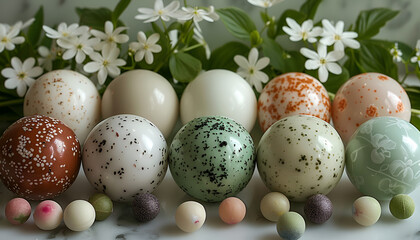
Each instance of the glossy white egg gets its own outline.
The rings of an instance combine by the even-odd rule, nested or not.
[[[136,195],[147,192],[152,192],[156,189],[163,179],[166,173],[167,167],[167,145],[165,139],[157,127],[152,123],[146,119],[138,116],[125,114],[110,117],[102,121],[94,128],[88,136],[84,146],[82,159],[83,167],[86,177],[95,189],[108,195],[112,200],[125,202],[133,200]]]
[[[92,82],[85,76],[77,72],[69,70],[56,70],[47,73],[38,78],[35,82],[29,89],[25,97],[23,107],[24,115],[27,116],[38,114],[48,116],[62,121],[74,131],[80,142],[82,144],[93,127],[100,121],[101,101],[98,91]]]
[[[176,94],[170,83],[162,76],[154,72],[147,70],[133,70],[124,73],[112,81],[108,86],[103,95],[102,114],[103,118],[107,118],[114,115],[121,114],[132,114],[144,117],[156,125],[166,138],[170,135],[175,125],[178,118],[179,106],[179,102]]]
[[[223,116],[231,118],[246,128],[249,133],[253,129],[257,115],[257,101],[254,93],[251,87],[242,77],[235,73],[227,70],[216,69],[205,72],[201,74],[186,87],[181,98],[180,109],[181,120],[183,125],[197,117],[210,116]]]

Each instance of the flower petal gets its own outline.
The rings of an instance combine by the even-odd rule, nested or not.
[[[318,54],[314,51],[307,48],[301,48],[300,51],[301,54],[306,57],[310,59],[319,60],[319,58]]]
[[[6,68],[2,70],[1,73],[5,78],[13,78],[17,77],[17,72],[12,68]]]
[[[154,59],[153,60],[153,55],[150,51],[146,51],[145,54],[145,59],[147,64],[152,64]]]
[[[248,59],[249,65],[254,66],[255,66],[256,63],[258,59],[258,51],[255,47],[251,49],[249,55],[248,54]]]
[[[120,73],[120,69],[118,67],[114,66],[107,66],[107,70],[109,74],[111,77],[115,77],[119,75]]]
[[[256,64],[255,67],[258,70],[264,69],[268,64],[269,66],[270,60],[268,57],[264,57],[260,59],[259,59]]]
[[[23,72],[27,72],[31,69],[32,69],[35,63],[35,59],[32,57],[31,57],[27,59],[23,62],[22,69]]]
[[[357,40],[351,39],[344,39],[343,37],[342,41],[344,44],[344,45],[354,49],[358,49],[360,48],[360,44]]]
[[[286,20],[287,24],[291,27],[290,28],[297,32],[301,32],[302,30],[300,25],[293,19],[289,17],[287,17]]]
[[[102,85],[105,83],[108,73],[106,68],[102,66],[99,70],[98,75],[98,82],[101,86]]]
[[[240,55],[236,55],[235,57],[234,55],[234,60],[237,65],[242,68],[247,69],[248,69],[249,64],[246,58]]]
[[[27,89],[27,85],[22,81],[19,81],[17,84],[17,93],[19,97],[23,97],[25,94]]]
[[[339,65],[336,63],[327,63],[326,66],[327,70],[332,73],[337,74],[337,75],[342,73],[342,69],[341,69],[340,65]]]
[[[99,70],[103,65],[101,63],[95,62],[90,62],[85,65],[84,65],[83,69],[85,72],[92,73],[99,71]]]
[[[305,68],[308,70],[313,70],[318,69],[321,65],[319,61],[310,59],[306,61],[305,64]]]
[[[18,83],[20,80],[16,78],[9,78],[11,79],[7,79],[4,83],[5,88],[9,89],[13,89],[17,87]]]
[[[31,69],[26,72],[29,77],[37,77],[42,74],[43,70],[42,68],[37,66],[38,67],[35,67]]]
[[[318,70],[319,81],[320,80],[322,82],[326,82],[328,78],[328,71],[324,65],[321,65]]]

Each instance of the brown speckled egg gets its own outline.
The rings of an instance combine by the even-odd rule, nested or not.
[[[11,191],[18,195],[27,199],[36,200],[50,199],[64,192],[74,181],[78,174],[81,162],[80,145],[73,131],[60,121],[52,118],[40,115],[23,117],[10,126],[3,134],[0,139],[0,177],[4,185]]]

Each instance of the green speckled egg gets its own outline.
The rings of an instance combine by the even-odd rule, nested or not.
[[[174,138],[170,147],[169,154],[169,167],[174,180],[181,189],[191,196],[197,199],[208,202],[218,202],[235,195],[239,192],[247,185],[251,178],[255,168],[254,153],[255,152],[252,138],[244,127],[233,120],[225,117],[200,117],[189,122],[180,129]]]
[[[420,182],[420,132],[413,125],[406,121],[395,117],[376,117],[362,124],[356,131],[351,138],[346,148],[346,170],[350,180],[357,189],[362,193],[373,197],[379,200],[388,200],[398,194],[407,194],[413,191]]]
[[[267,187],[272,191],[280,192],[287,196],[290,201],[300,202],[304,201],[311,196],[319,193],[326,195],[334,188],[341,178],[344,169],[345,161],[344,157],[345,153],[344,146],[339,135],[331,125],[324,121],[318,118],[306,115],[294,115],[282,119],[273,124],[263,135],[258,146],[257,155],[257,163],[260,176]]]

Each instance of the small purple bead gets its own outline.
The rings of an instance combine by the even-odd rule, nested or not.
[[[307,220],[308,220],[313,223],[320,224],[321,224],[327,221],[331,216],[333,211],[333,207],[332,203],[328,197],[324,195],[320,194],[318,194],[311,196],[306,202],[304,208],[304,212]]]
[[[160,210],[159,203],[158,199],[152,194],[148,193],[144,193],[135,197],[135,198],[132,205],[132,209],[135,219],[140,222],[147,222],[152,220],[158,215]]]

